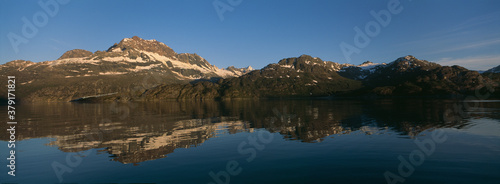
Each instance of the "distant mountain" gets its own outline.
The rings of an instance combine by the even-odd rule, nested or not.
[[[456,95],[473,93],[477,87],[492,82],[490,79],[482,77],[478,72],[469,70],[459,66],[444,66],[424,60],[420,60],[412,56],[406,56],[389,63],[383,67],[379,67],[364,80],[364,84],[372,89],[372,92],[379,95]]]
[[[495,67],[494,67],[484,72],[485,73],[500,73],[500,65]]]
[[[500,96],[500,65],[495,67],[494,67],[482,73],[482,75],[486,78],[492,79],[496,84],[496,86],[494,85],[495,88],[493,88],[493,94],[497,96]]]
[[[58,60],[73,58],[84,58],[91,57],[93,53],[89,51],[81,49],[73,49],[75,50],[71,50],[64,53]]]
[[[352,65],[353,66],[346,66],[340,69],[338,72],[341,76],[352,79],[357,80],[361,80],[365,79],[368,75],[372,74],[376,69],[382,67],[386,65],[386,63],[381,63],[381,64],[368,61],[356,66]]]
[[[231,66],[224,69],[231,72],[232,72],[238,76],[240,76],[250,72],[254,70],[251,66],[249,66],[245,68],[237,68],[233,66]]]
[[[15,75],[17,80],[18,89],[18,97],[28,101],[68,101],[72,99],[88,96],[112,93],[126,93],[120,96],[132,96],[136,93],[140,94],[146,89],[162,84],[187,83],[193,80],[203,79],[237,77],[254,70],[250,67],[246,68],[236,68],[220,69],[213,65],[197,54],[182,53],[178,54],[165,44],[154,40],[146,40],[135,36],[131,38],[125,38],[105,51],[92,52],[80,49],[71,50],[64,53],[58,60],[35,63],[30,61],[18,60],[12,61],[0,66],[0,76]],[[2,90],[1,94],[4,98],[6,93]],[[6,81],[2,81],[3,86]]]
[[[238,77],[220,81],[216,83],[210,82],[202,82],[183,85],[163,85],[147,90],[141,97],[149,100],[174,98],[175,99],[249,98],[315,97],[364,96],[368,95],[389,96],[443,96],[472,94],[477,87],[487,84],[497,86],[491,79],[481,76],[478,72],[469,70],[459,66],[444,66],[410,56],[401,57],[392,62],[379,64],[367,62],[357,66],[342,64],[326,61],[306,55],[295,58],[284,59],[275,64],[271,64],[263,68]]]
[[[148,100],[165,99],[194,99],[235,98],[279,98],[284,97],[288,98],[292,97],[318,97],[329,96],[362,88],[361,82],[340,76],[336,71],[341,68],[340,64],[332,62],[325,62],[318,58],[314,58],[307,55],[303,55],[297,58],[290,58],[284,59],[275,64],[270,64],[260,70],[256,70],[236,78],[232,78],[221,80],[215,83],[211,82],[201,82],[183,85],[163,85],[147,90],[141,97]]]
[[[366,94],[373,94],[385,96],[402,95],[422,96],[435,95],[457,95],[471,93],[479,86],[486,83],[493,83],[490,79],[482,77],[478,72],[469,70],[459,66],[444,66],[424,60],[420,60],[410,55],[397,59],[387,64],[381,64],[365,63],[369,66],[357,67],[352,67],[344,68],[339,72],[342,76],[363,81],[365,87],[361,93]]]

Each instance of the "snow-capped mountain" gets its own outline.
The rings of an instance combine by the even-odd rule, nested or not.
[[[472,94],[477,87],[486,85],[495,86],[490,78],[483,77],[477,72],[458,66],[442,66],[438,64],[418,59],[412,56],[401,57],[389,63],[376,64],[371,62],[366,62],[357,66],[345,65],[338,71],[334,68],[340,68],[341,64],[323,61],[317,58],[306,55],[297,57],[282,59],[278,63],[270,64],[260,70],[253,71],[245,75],[216,83],[208,82],[201,82],[189,85],[166,85],[155,87],[138,97],[149,100],[160,99],[185,99],[238,98],[265,98],[308,97],[357,96],[370,95],[393,96],[442,96]]]
[[[410,55],[399,58],[391,62],[378,64],[368,61],[356,66],[351,64],[341,64],[306,55],[283,59],[276,63],[272,63],[259,70],[255,70],[251,67],[243,68],[228,67],[224,69],[216,67],[197,54],[182,53],[178,54],[166,45],[155,40],[145,40],[135,36],[124,39],[103,51],[90,52],[85,50],[77,49],[66,52],[58,60],[35,63],[29,61],[19,60],[12,61],[0,66],[0,77],[15,74],[18,90],[17,96],[28,101],[68,101],[73,99],[121,100],[196,99],[243,98],[329,97],[343,95],[362,95],[373,94],[386,96],[395,95],[446,95],[467,94],[472,92],[480,85],[498,86],[491,81],[497,80],[459,66],[444,66],[424,60],[420,60]],[[0,93],[0,98],[7,96],[4,91]],[[0,81],[0,85],[6,85],[6,81]],[[498,67],[489,71],[498,72]]]
[[[184,53],[178,54],[165,44],[154,40],[146,40],[135,36],[131,38],[126,38],[115,44],[105,51],[98,51],[94,53],[84,50],[79,49],[67,51],[58,60],[42,62],[41,65],[48,65],[56,68],[60,65],[68,65],[81,66],[83,70],[74,70],[64,77],[80,77],[106,75],[121,75],[130,73],[145,72],[165,72],[170,73],[179,80],[189,80],[216,77],[224,78],[229,77],[235,77],[244,74],[243,70],[232,70],[220,69],[213,65],[197,54]],[[112,68],[100,67],[97,71],[89,69],[88,65],[100,66],[101,65],[117,65]]]
[[[341,75],[348,78],[358,80],[362,80],[366,78],[369,75],[373,73],[379,68],[383,67],[387,64],[385,63],[375,63],[368,61],[356,66],[348,66],[344,67],[338,71],[340,75]]]
[[[441,65],[424,60],[420,60],[415,58],[414,56],[409,55],[404,57],[401,57],[387,64],[385,63],[375,63],[368,61],[356,66],[351,66],[345,67],[339,70],[339,74],[345,77],[357,80],[364,80],[374,76],[385,74],[385,75],[389,74],[398,73],[403,74],[401,73],[409,72],[417,70],[424,70],[429,71],[427,70],[433,69]]]
[[[259,70],[255,70],[239,77],[231,78],[216,83],[202,82],[190,85],[164,85],[153,88],[140,96],[146,100],[179,98],[194,99],[228,98],[241,98],[298,97],[310,97],[327,96],[348,91],[352,91],[362,87],[361,82],[345,78],[339,75],[336,71],[345,66],[351,66],[348,64],[340,64],[329,61],[324,61],[319,58],[306,55],[302,55],[298,57],[285,58],[276,63],[270,64]]]
[[[329,71],[335,72],[340,70],[345,67],[352,66],[354,65],[350,64],[342,64],[330,61],[324,61],[317,57],[312,57],[308,55],[302,55],[297,58],[288,58],[280,60],[277,64],[271,64],[266,67],[267,68],[271,67],[274,65],[279,65],[280,67],[287,68],[295,69],[300,71],[301,69],[310,68],[311,66],[318,67],[322,67],[328,70]]]
[[[53,100],[67,99],[107,93],[113,93],[122,91],[137,92],[139,88],[144,89],[161,84],[184,83],[199,79],[238,77],[251,71],[251,67],[241,69],[232,67],[225,69],[216,67],[197,54],[183,53],[179,54],[163,43],[153,40],[145,40],[135,36],[131,38],[126,38],[110,47],[105,51],[92,52],[80,49],[70,50],[65,53],[57,60],[35,63],[30,61],[18,60],[12,61],[0,66],[0,76],[16,75],[19,87],[26,89],[22,92],[34,99],[51,92],[64,94]]]
[[[372,93],[383,95],[455,95],[472,93],[477,87],[486,84],[493,85],[491,79],[482,77],[480,73],[458,66],[442,66],[436,63],[418,59],[410,55],[397,59],[382,67],[378,67],[369,75],[363,80],[365,85],[372,89]]]

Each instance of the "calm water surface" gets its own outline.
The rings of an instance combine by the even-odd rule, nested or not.
[[[326,100],[260,101],[245,100],[226,102],[177,102],[109,103],[91,104],[61,103],[22,104],[17,106],[18,133],[16,177],[7,176],[8,168],[3,166],[1,170],[0,183],[228,183],[387,183],[387,177],[400,183],[500,183],[500,101],[396,100],[348,100],[330,101]],[[7,132],[1,133],[0,152],[2,166],[7,164]],[[6,120],[6,107],[0,113]],[[8,126],[4,123],[0,126],[5,130]]]

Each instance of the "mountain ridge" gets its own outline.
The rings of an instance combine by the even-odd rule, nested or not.
[[[441,97],[474,94],[475,90],[483,86],[492,86],[498,88],[498,83],[493,80],[478,73],[459,66],[444,66],[424,60],[420,60],[410,55],[398,58],[392,62],[377,64],[368,61],[358,66],[348,65],[343,67],[339,70],[335,70],[335,63],[326,61],[307,55],[302,55],[298,57],[286,58],[268,65],[260,70],[256,70],[242,76],[216,82],[202,82],[184,85],[162,85],[148,90],[138,98],[149,100],[168,99],[221,99],[244,98],[301,98],[318,97],[327,98],[362,96],[370,96],[374,95],[382,97],[399,96],[430,96]],[[343,75],[349,67],[368,74],[362,78],[350,78]]]
[[[195,53],[177,53],[164,43],[153,40],[146,40],[135,36],[131,38],[125,38],[103,51],[92,52],[81,49],[68,50],[56,60],[35,63],[23,60],[14,60],[0,66],[0,76],[16,75],[21,91],[19,96],[25,101],[68,101],[78,99],[90,99],[123,100],[192,99],[269,98],[296,98],[354,96],[365,95],[390,96],[458,95],[471,93],[476,87],[487,84],[498,87],[498,77],[492,77],[458,66],[442,66],[436,63],[418,59],[411,55],[400,57],[393,61],[385,63],[375,63],[367,61],[357,65],[327,61],[304,54],[298,57],[285,58],[257,70],[251,67],[239,68],[232,66],[220,69]],[[492,73],[497,72],[491,68]]]
[[[234,77],[249,72],[251,68],[233,68],[229,70],[216,67],[197,54],[183,53],[178,54],[163,43],[153,40],[147,40],[134,36],[135,37],[122,39],[118,44],[114,44],[105,51],[97,51],[93,53],[82,49],[76,49],[65,52],[57,60],[38,62],[15,60],[0,66],[0,76],[15,75],[20,89],[19,97],[27,101],[66,101],[87,96],[120,92],[127,93],[123,96],[134,96],[130,93],[138,93],[142,90],[161,84],[187,83],[193,80]],[[0,92],[0,96],[6,97],[6,92]],[[0,84],[6,83],[3,80]]]

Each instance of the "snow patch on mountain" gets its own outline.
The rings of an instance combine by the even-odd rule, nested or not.
[[[100,72],[99,75],[121,75],[126,74],[129,72]]]
[[[337,72],[341,73],[343,76],[347,76],[348,78],[357,79],[361,79],[361,80],[365,79],[371,74],[372,74],[379,69],[387,66],[387,64],[385,63],[375,63],[368,61],[356,66],[353,65],[344,67]]]
[[[170,71],[175,74],[177,79],[182,80],[194,80],[201,79],[201,77],[197,76],[189,75],[187,76],[175,71]]]
[[[87,58],[83,57],[81,58],[73,58],[59,59],[57,60],[40,62],[40,64],[44,65],[48,65],[53,66],[64,64],[85,64],[83,63],[94,64],[100,62],[100,60],[94,60]]]
[[[136,72],[145,70],[149,70],[154,68],[158,68],[164,65],[160,64],[150,64],[152,65],[144,66],[137,66],[133,69],[129,69],[129,71]]]
[[[209,67],[202,66],[196,65],[191,64],[187,63],[177,60],[177,58],[172,58],[157,54],[158,53],[154,53],[145,51],[139,51],[146,54],[150,57],[150,59],[162,62],[165,66],[169,67],[168,66],[167,62],[170,62],[173,66],[173,68],[186,69],[198,70],[199,71],[202,73],[206,74],[207,73],[211,73],[216,71],[216,67],[213,66]]]

